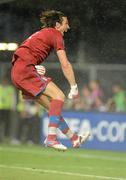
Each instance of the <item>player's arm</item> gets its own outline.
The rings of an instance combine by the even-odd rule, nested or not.
[[[61,66],[62,72],[63,70],[64,75],[68,81],[71,86],[76,84],[75,78],[72,66],[70,62],[69,62],[65,52],[64,50],[58,50],[57,53],[57,55],[59,59]]]
[[[74,73],[73,68],[67,57],[65,50],[58,50],[57,53],[57,55],[59,59],[61,65],[61,69],[62,69],[64,75],[68,81],[71,87],[71,88],[70,92],[68,96],[70,99],[74,98],[78,96],[78,89],[77,84],[76,82]]]

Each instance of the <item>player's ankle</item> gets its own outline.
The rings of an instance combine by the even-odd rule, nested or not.
[[[78,139],[78,135],[77,134],[73,134],[73,135],[70,140],[72,141],[70,142],[76,141]]]
[[[47,141],[55,141],[57,139],[57,135],[48,135],[47,137]]]

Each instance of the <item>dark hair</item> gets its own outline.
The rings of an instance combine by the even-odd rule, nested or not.
[[[40,16],[40,20],[42,27],[41,25],[42,28],[49,27],[53,27],[53,29],[56,25],[56,22],[62,23],[62,19],[63,21],[62,17],[66,17],[67,16],[63,13],[59,11],[53,10],[46,10],[48,11],[43,11]]]

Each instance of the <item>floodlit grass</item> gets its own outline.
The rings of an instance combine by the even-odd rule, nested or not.
[[[39,146],[12,146],[0,144],[0,180],[100,180],[104,179],[113,180],[126,180],[126,153],[122,153],[102,151],[89,150],[75,149],[70,149],[65,152],[58,152],[52,149],[46,148]]]

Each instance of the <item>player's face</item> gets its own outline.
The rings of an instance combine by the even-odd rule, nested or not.
[[[68,30],[69,28],[70,30],[69,23],[67,17],[62,17],[63,20],[62,23],[58,23],[56,26],[57,31],[58,29],[63,35],[65,31],[66,33]]]

